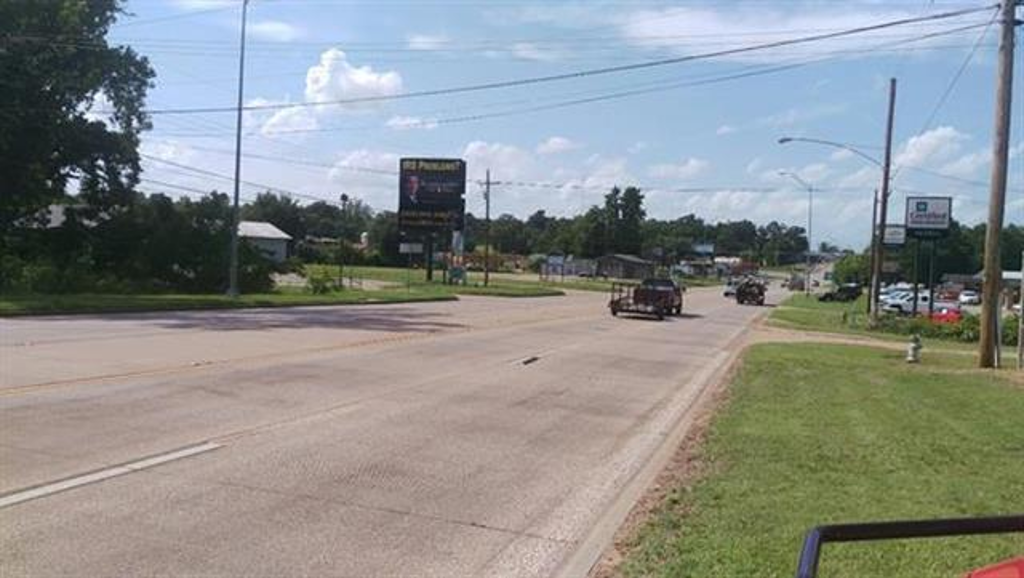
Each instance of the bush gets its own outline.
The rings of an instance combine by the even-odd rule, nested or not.
[[[880,318],[875,330],[883,332],[905,335],[917,334],[924,337],[956,340],[967,343],[977,343],[980,338],[980,317],[966,313],[958,323],[940,323],[934,322],[923,316],[911,317],[896,315],[885,315]],[[1003,318],[1001,341],[1002,345],[1013,346],[1017,344],[1018,319],[1016,315]]]
[[[307,269],[307,290],[314,294],[325,294],[330,292],[334,289],[335,280],[325,267],[311,267]]]

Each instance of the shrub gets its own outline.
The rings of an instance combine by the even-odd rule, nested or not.
[[[314,294],[326,294],[333,290],[335,281],[332,276],[325,267],[311,267],[307,269],[307,290]]]

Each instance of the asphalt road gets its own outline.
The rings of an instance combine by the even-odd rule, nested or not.
[[[563,298],[523,299],[466,298],[462,301],[405,305],[0,319],[0,572],[2,576],[224,575],[228,576],[547,576],[564,570],[645,469],[693,403],[710,374],[724,365],[745,327],[766,309],[738,306],[712,289],[690,291],[684,317],[663,322],[610,317],[601,294],[579,293]]]

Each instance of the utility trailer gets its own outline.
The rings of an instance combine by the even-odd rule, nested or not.
[[[609,309],[612,315],[616,316],[620,313],[628,313],[653,316],[660,320],[669,315],[681,315],[682,309],[682,289],[674,281],[665,279],[647,279],[640,283],[613,282],[610,290]]]

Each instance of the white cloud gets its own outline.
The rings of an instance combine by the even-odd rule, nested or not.
[[[769,43],[802,35],[808,31],[849,29],[918,15],[904,7],[887,5],[881,2],[863,3],[801,3],[747,3],[741,11],[727,3],[708,3],[700,5],[634,10],[617,16],[624,39],[634,46],[654,50],[667,50],[681,54],[692,54],[710,50],[727,50],[744,46]],[[780,57],[820,55],[823,45],[828,51],[867,47],[891,39],[891,31],[880,30],[831,40],[826,43],[812,43],[726,55],[722,59],[745,62],[778,62]],[[906,45],[907,51],[928,41]]]
[[[758,125],[779,128],[789,127],[839,115],[847,111],[848,106],[844,104],[822,104],[803,108],[793,107],[777,113],[759,118],[756,122]]]
[[[254,38],[277,42],[288,42],[299,38],[303,35],[301,29],[291,24],[282,21],[270,20],[264,20],[262,21],[255,21],[248,24],[248,29]]]
[[[745,171],[749,174],[755,174],[759,172],[762,168],[764,163],[760,157],[755,157],[746,165]]]
[[[390,174],[398,172],[399,155],[390,152],[366,149],[358,149],[340,153],[332,168],[327,171],[327,179],[330,184],[339,188],[339,192],[345,192],[360,199],[379,210],[395,210],[397,203],[397,175]]]
[[[552,136],[537,145],[536,149],[536,153],[542,155],[557,154],[580,148],[579,144],[567,138],[559,136]]]
[[[649,144],[645,141],[638,141],[631,145],[627,148],[627,152],[631,154],[637,154],[649,148]]]
[[[173,4],[180,9],[189,11],[198,10],[206,10],[230,6],[240,4],[235,0],[172,0]]]
[[[443,48],[451,41],[446,35],[413,34],[406,37],[407,47],[412,50],[427,51],[438,50]]]
[[[98,91],[89,103],[82,105],[80,109],[84,116],[88,121],[94,122],[98,121],[103,123],[108,130],[116,130],[116,125],[111,114],[102,111],[109,111],[114,108],[111,102],[103,91]]]
[[[829,157],[831,161],[838,162],[846,160],[851,158],[855,155],[850,150],[844,149],[839,149],[831,153]]]
[[[687,180],[707,170],[710,165],[709,161],[695,158],[688,158],[679,163],[669,163],[652,165],[647,171],[652,177],[666,179]]]
[[[716,132],[717,135],[722,136],[734,133],[738,130],[732,125],[725,124],[720,126],[719,126]]]
[[[511,51],[512,55],[519,59],[535,61],[549,62],[561,58],[561,52],[553,49],[539,46],[533,43],[523,42],[512,44]]]
[[[158,141],[148,140],[144,140],[140,147],[142,153],[154,157],[164,160],[180,163],[188,163],[194,160],[196,156],[196,152],[188,145],[175,140],[164,140]]]
[[[983,149],[970,153],[966,154],[946,164],[940,170],[942,173],[963,178],[970,178],[977,175],[983,168],[989,166],[991,159],[991,150]]]
[[[515,146],[501,143],[490,143],[478,140],[470,142],[465,146],[462,156],[467,161],[467,169],[471,179],[479,179],[483,177],[486,170],[490,168],[496,179],[520,179],[525,177],[534,166],[534,160],[530,152]]]
[[[332,48],[321,54],[319,63],[307,71],[305,94],[307,100],[313,102],[323,102],[348,99],[383,97],[399,94],[402,90],[403,84],[401,77],[397,71],[377,72],[370,66],[355,66],[350,63],[342,49]],[[342,105],[349,109],[364,108],[370,103]]]
[[[297,107],[281,109],[276,111],[263,123],[260,129],[261,133],[265,135],[270,135],[276,133],[282,133],[308,131],[319,128],[319,126],[316,116],[309,108]]]
[[[436,119],[430,118],[423,118],[412,116],[407,116],[397,115],[391,117],[385,122],[385,126],[394,130],[411,130],[415,129],[426,130],[432,130],[438,128],[438,123]]]
[[[938,163],[949,159],[958,153],[968,137],[951,126],[941,126],[910,138],[901,148],[894,161],[896,166],[906,165],[919,166]]]

